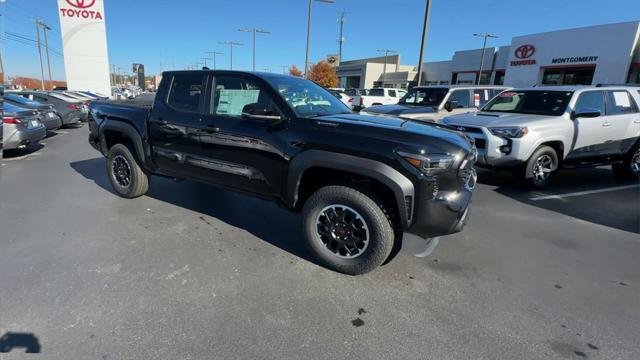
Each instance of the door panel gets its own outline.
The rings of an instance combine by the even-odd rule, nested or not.
[[[605,96],[604,91],[588,91],[580,94],[573,111],[577,113],[596,110],[601,112],[601,116],[593,118],[578,118],[574,119],[575,137],[576,137],[574,146],[568,157],[575,158],[589,157],[605,155],[611,142],[614,137],[612,129],[610,126],[610,118],[606,113]]]
[[[286,138],[286,122],[277,123],[243,118],[241,113],[244,106],[253,103],[268,105],[277,110],[273,99],[275,94],[271,88],[251,78],[240,75],[217,76],[213,82],[213,93],[210,115],[205,115],[205,124],[211,131],[200,136],[203,157],[206,164],[205,171],[207,178],[224,186],[266,196],[276,196],[280,194],[285,160],[283,149]]]
[[[612,135],[612,140],[607,147],[607,152],[611,154],[621,154],[626,153],[633,144],[635,142],[633,138],[636,137],[640,128],[640,114],[638,111],[638,107],[631,95],[625,90],[612,90],[607,92],[607,109]]]
[[[205,78],[204,74],[194,74],[182,75],[174,75],[164,102],[153,109],[149,122],[149,135],[152,148],[152,157],[161,170],[189,177],[199,177],[199,167],[194,163],[193,156],[198,154],[200,147],[198,138],[202,124],[202,111],[204,102]],[[163,93],[156,96],[163,96]]]

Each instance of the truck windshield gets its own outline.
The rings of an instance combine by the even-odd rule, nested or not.
[[[298,116],[303,117],[310,117],[341,114],[351,113],[348,107],[328,91],[320,86],[311,81],[295,77],[275,76],[265,78],[278,92],[283,99],[287,102]]]
[[[407,105],[430,106],[434,107],[438,107],[448,92],[447,88],[424,88],[422,89],[413,89],[406,94],[399,102],[399,104]]]
[[[484,106],[481,111],[488,112],[495,112],[516,113],[557,116],[564,113],[573,93],[569,91],[554,91],[532,90],[526,91],[506,91],[500,94]]]

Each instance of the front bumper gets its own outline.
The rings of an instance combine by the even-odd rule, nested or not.
[[[519,165],[524,162],[528,158],[527,154],[528,146],[522,139],[509,139],[497,136],[491,133],[487,128],[448,123],[446,124],[458,129],[470,137],[474,139],[476,147],[478,151],[478,164],[483,166],[494,167],[507,167]]]
[[[454,192],[441,193],[438,197],[431,199],[417,200],[414,211],[414,219],[410,227],[404,232],[424,238],[430,238],[452,234],[462,231],[468,218],[468,210],[472,197],[472,191],[466,189]]]

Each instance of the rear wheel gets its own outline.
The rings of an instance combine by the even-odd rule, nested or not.
[[[147,192],[149,185],[149,181],[148,176],[139,165],[128,147],[122,144],[116,144],[110,148],[107,161],[107,171],[109,180],[116,194],[125,198],[134,198],[143,195]]]
[[[533,154],[521,170],[520,179],[526,185],[535,188],[542,188],[546,186],[550,180],[552,172],[556,170],[558,166],[558,156],[555,150],[548,146],[540,146]]]
[[[302,212],[305,232],[309,248],[323,266],[342,273],[353,275],[364,274],[377,268],[386,260],[392,250],[394,242],[394,233],[392,226],[381,205],[370,196],[352,187],[335,185],[323,187],[311,196],[305,204]]]
[[[612,167],[615,176],[621,178],[632,178],[640,176],[640,141],[626,154],[621,164],[614,164]]]

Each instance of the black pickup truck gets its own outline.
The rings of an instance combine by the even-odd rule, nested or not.
[[[277,201],[293,211],[302,213],[304,230],[309,247],[323,265],[346,274],[362,274],[379,267],[398,246],[413,247],[412,251],[428,255],[438,243],[440,236],[458,232],[464,227],[476,177],[473,167],[478,153],[471,141],[463,134],[442,125],[421,123],[393,117],[356,115],[329,92],[312,82],[303,79],[275,74],[204,70],[165,72],[153,104],[125,104],[121,102],[95,101],[90,104],[89,124],[90,130],[89,143],[107,158],[108,177],[116,194],[126,198],[135,198],[147,192],[151,175],[194,180]]]

